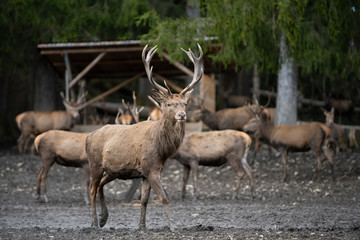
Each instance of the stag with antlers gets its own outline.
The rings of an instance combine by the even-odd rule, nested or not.
[[[66,111],[59,110],[55,111],[46,112],[32,111],[27,111],[17,115],[15,119],[18,127],[21,132],[21,134],[17,141],[18,145],[18,149],[20,153],[25,153],[29,144],[31,139],[40,134],[49,130],[70,130],[76,122],[80,119],[79,111],[82,109],[80,105],[84,102],[86,93],[85,92],[85,80],[80,83],[80,89],[78,97],[76,102],[71,102],[67,100],[62,92],[60,94],[63,99],[63,104],[65,105]],[[34,153],[32,148],[31,152]]]
[[[159,198],[165,209],[169,223],[170,230],[172,227],[172,220],[169,208],[169,200],[162,186],[160,179],[160,175],[167,159],[176,152],[182,142],[185,132],[186,110],[186,104],[195,85],[200,81],[202,74],[200,66],[203,57],[202,48],[198,45],[200,56],[196,58],[191,50],[187,51],[184,50],[194,65],[194,75],[191,83],[187,86],[178,94],[172,93],[165,81],[166,88],[158,84],[153,78],[153,67],[150,68],[150,62],[157,50],[156,46],[149,50],[145,58],[147,46],[143,49],[142,58],[149,81],[155,89],[153,91],[153,97],[160,103],[163,114],[159,121],[146,121],[131,125],[107,125],[91,133],[86,140],[86,152],[88,157],[92,180],[90,195],[92,213],[92,226],[97,227],[102,227],[106,224],[108,217],[108,213],[103,188],[105,184],[116,179],[127,179],[142,178],[141,213],[139,227],[144,230],[145,226],[146,212],[150,191],[152,188]],[[96,196],[98,193],[101,206],[100,221],[98,221],[96,210]]]

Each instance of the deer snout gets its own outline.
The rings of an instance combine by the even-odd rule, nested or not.
[[[183,111],[178,112],[175,116],[175,119],[178,121],[186,120],[186,113]]]

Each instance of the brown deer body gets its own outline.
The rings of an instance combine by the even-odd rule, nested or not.
[[[191,83],[183,90],[178,94],[173,94],[168,87],[166,89],[155,82],[152,76],[152,69],[149,65],[152,58],[156,51],[155,47],[150,50],[145,58],[146,46],[143,51],[142,56],[146,71],[151,84],[156,88],[153,92],[154,99],[159,102],[163,113],[159,121],[148,121],[142,122],[132,125],[107,125],[93,132],[87,137],[86,144],[86,151],[88,156],[92,180],[90,192],[90,196],[92,212],[92,226],[97,227],[103,227],[107,221],[108,215],[103,188],[105,184],[117,178],[122,179],[142,178],[141,209],[140,224],[140,228],[145,228],[146,209],[151,188],[152,188],[165,208],[170,227],[172,221],[169,208],[169,200],[165,193],[160,181],[160,174],[164,166],[165,161],[176,152],[184,137],[186,116],[186,105],[192,91],[189,91],[201,80],[200,62],[202,59],[202,51],[199,45],[200,57],[196,58],[190,50],[186,52],[189,57],[194,64],[194,77]],[[101,206],[100,222],[98,222],[96,210],[96,194],[99,194],[99,198]]]
[[[184,167],[182,197],[184,200],[186,192],[186,186],[190,171],[193,171],[194,190],[194,194],[196,198],[197,191],[198,165],[206,166],[220,166],[229,163],[235,172],[238,178],[233,198],[237,197],[240,186],[240,182],[245,173],[249,179],[252,193],[254,194],[252,171],[247,162],[247,157],[252,140],[246,133],[234,130],[224,130],[222,131],[216,131],[193,133],[186,134],[182,144],[176,153],[172,158],[178,160]]]
[[[49,130],[70,130],[76,122],[80,117],[79,111],[81,110],[80,105],[85,99],[85,82],[81,80],[79,93],[76,102],[71,102],[65,99],[64,94],[61,92],[60,94],[63,99],[63,104],[65,105],[66,111],[61,110],[44,112],[38,111],[30,111],[24,112],[16,116],[15,120],[17,125],[21,132],[21,134],[17,141],[19,153],[25,153],[29,144],[30,140],[39,134],[45,132]],[[32,153],[33,155],[33,148]]]
[[[326,118],[326,124],[331,130],[331,138],[333,141],[335,145],[335,147],[336,153],[340,152],[341,147],[341,143],[344,133],[344,131],[341,125],[334,123],[334,115],[335,113],[334,108],[330,108],[332,109],[329,111],[324,110],[326,109],[322,109]]]
[[[253,117],[252,109],[257,107],[255,104],[250,106],[245,106],[237,108],[226,108],[215,112],[211,112],[202,106],[201,107],[201,119],[210,129],[215,130],[223,130],[227,129],[242,130],[244,125]]]
[[[85,140],[89,133],[79,133],[57,130],[51,130],[37,136],[34,141],[34,144],[42,160],[42,165],[37,173],[36,180],[37,197],[39,201],[48,202],[46,191],[46,182],[48,173],[52,165],[56,163],[63,166],[78,167],[83,169],[85,189],[84,199],[87,204],[89,203],[89,179],[90,175],[89,166],[85,149]]]
[[[254,118],[245,125],[244,128],[251,131],[259,130],[261,137],[281,153],[283,166],[283,180],[287,180],[287,171],[286,169],[288,152],[299,152],[312,150],[317,158],[317,168],[316,173],[320,170],[324,156],[325,155],[330,162],[332,171],[334,178],[334,169],[333,152],[328,147],[330,142],[331,130],[323,124],[317,122],[313,122],[295,126],[287,125],[274,126],[270,121],[270,115],[266,109],[261,112],[260,119]]]
[[[271,150],[271,145],[268,145],[268,142],[266,141],[267,140],[263,141],[263,137],[258,128],[254,133],[253,131],[253,136],[255,144],[254,151],[253,159],[255,159],[258,152],[262,143],[263,143],[267,144],[269,147],[269,154]],[[275,114],[276,112],[276,108],[266,108],[269,114],[269,123],[270,125],[274,125]]]
[[[78,117],[78,112],[76,116],[72,114],[68,111],[64,111],[58,110],[60,111],[42,112],[30,111],[24,112],[16,116],[16,122],[21,132],[21,134],[18,140],[18,149],[20,153],[25,153],[29,144],[30,140],[39,134],[53,129],[64,130],[70,130]]]

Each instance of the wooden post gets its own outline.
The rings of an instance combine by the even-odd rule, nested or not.
[[[65,76],[65,97],[68,102],[69,100],[69,92],[70,86],[69,88],[69,83],[72,79],[72,75],[70,62],[69,60],[68,53],[66,50],[64,53],[64,58],[66,67]]]
[[[102,52],[82,71],[71,81],[69,87],[72,88],[80,79],[96,65],[106,54],[106,52]]]

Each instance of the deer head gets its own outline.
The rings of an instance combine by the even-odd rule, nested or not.
[[[326,118],[326,124],[329,125],[333,123],[334,123],[334,107],[332,107],[330,111],[328,111],[323,108],[321,108],[324,113],[324,114]]]
[[[85,90],[86,86],[86,82],[83,80],[79,82],[79,92],[76,101],[74,100],[73,102],[66,99],[63,92],[60,92],[60,96],[62,97],[64,106],[65,106],[67,112],[71,114],[74,119],[78,120],[80,117],[79,111],[81,110],[80,105],[85,102],[85,100],[87,93]]]
[[[151,48],[145,57],[146,50],[148,46],[146,45],[143,50],[142,54],[142,58],[148,78],[150,82],[154,88],[152,92],[153,93],[153,97],[160,105],[162,111],[166,119],[171,119],[172,121],[181,122],[185,121],[187,117],[186,114],[186,108],[187,102],[190,96],[195,85],[201,80],[202,74],[202,69],[200,69],[200,63],[203,57],[203,53],[201,48],[198,43],[199,53],[200,53],[199,57],[195,57],[195,56],[191,50],[187,51],[182,49],[188,56],[194,65],[194,73],[193,78],[190,84],[185,87],[179,94],[172,93],[165,80],[164,83],[166,88],[160,85],[154,80],[152,71],[153,67],[150,67],[150,62],[157,50],[157,46]],[[174,116],[172,120],[170,116]],[[168,115],[168,117],[165,116]]]

